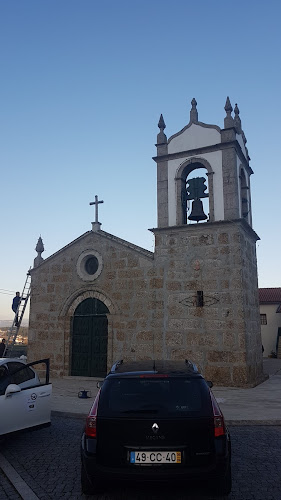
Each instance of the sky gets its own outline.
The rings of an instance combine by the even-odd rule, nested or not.
[[[0,214],[1,221],[0,272],[0,320],[12,320],[11,301],[16,291],[22,291],[28,270],[36,256],[35,248],[39,235],[43,239],[45,250],[42,256],[46,258],[91,228],[95,208],[89,205],[96,195],[105,202],[99,206],[99,219],[103,230],[152,251],[154,247],[153,235],[147,230],[156,226],[156,164],[151,158],[156,155],[155,145],[160,113],[164,116],[168,138],[189,123],[190,102],[195,96],[200,121],[223,127],[225,100],[229,96],[233,107],[237,102],[254,173],[251,179],[253,227],[261,239],[257,243],[259,287],[281,287],[280,250],[281,246],[280,205],[281,167],[280,163],[281,69],[280,59],[281,33],[280,27],[281,5],[280,0],[239,0],[235,2],[200,0],[0,0],[0,157],[1,179]]]

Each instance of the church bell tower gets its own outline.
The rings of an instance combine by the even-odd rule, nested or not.
[[[234,108],[234,119],[231,114],[233,110],[228,97],[225,106],[226,116],[224,120],[224,129],[198,121],[197,101],[192,98],[189,124],[179,132],[171,136],[168,141],[164,131],[166,127],[162,114],[158,124],[160,131],[157,137],[157,157],[154,158],[158,165],[157,186],[158,227],[181,225],[187,222],[187,215],[190,205],[186,202],[194,196],[193,200],[200,199],[194,190],[188,195],[187,179],[196,176],[196,170],[201,169],[205,171],[206,181],[208,185],[209,211],[206,217],[198,220],[207,220],[211,222],[244,219],[251,227],[252,223],[250,187],[250,176],[253,172],[249,164],[249,157],[246,145],[246,138],[242,129],[237,103]],[[203,198],[207,195],[203,193]]]
[[[233,110],[228,96],[225,106],[224,128],[198,121],[197,101],[192,98],[189,122],[184,128],[167,139],[165,132],[166,127],[162,114],[158,124],[160,131],[157,137],[157,156],[153,158],[157,164],[157,205],[158,227],[152,230],[155,234],[155,254],[158,264],[162,266],[164,278],[164,306],[163,335],[180,339],[178,345],[168,346],[163,338],[163,356],[174,358],[185,356],[197,362],[206,377],[221,385],[247,386],[259,383],[263,378],[257,277],[256,242],[259,238],[252,228],[252,215],[250,177],[253,172],[249,164],[250,160],[237,104]]]

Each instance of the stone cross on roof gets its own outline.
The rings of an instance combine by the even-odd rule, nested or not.
[[[102,223],[98,222],[98,204],[103,203],[105,202],[102,200],[99,201],[97,195],[95,195],[95,200],[94,202],[90,202],[89,205],[95,205],[95,222],[92,222],[92,230],[94,231],[98,231],[100,228],[101,224]]]

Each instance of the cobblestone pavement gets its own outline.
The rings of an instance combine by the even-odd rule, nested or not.
[[[93,497],[87,497],[81,493],[80,484],[80,470],[79,443],[84,420],[76,418],[54,417],[50,427],[38,430],[30,430],[8,437],[1,445],[1,452],[39,499],[50,500],[71,499],[122,500],[206,500],[215,498],[206,491],[197,492],[184,488],[178,488],[174,485],[152,488],[147,486],[141,490],[138,485],[135,489],[110,489],[106,494]],[[280,471],[281,427],[275,426],[246,426],[240,427],[230,427],[232,440],[233,458],[233,491],[228,500],[281,500],[281,476]],[[4,477],[0,469],[0,499],[16,500],[20,498],[9,481]]]
[[[0,499],[3,500],[1,499],[21,500],[21,498],[4,474],[0,468]]]

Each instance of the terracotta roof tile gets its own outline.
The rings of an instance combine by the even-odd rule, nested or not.
[[[281,303],[281,288],[259,288],[259,302],[262,303]]]

